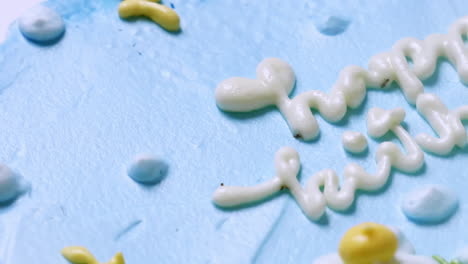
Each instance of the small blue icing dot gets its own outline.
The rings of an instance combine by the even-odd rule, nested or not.
[[[16,198],[26,190],[27,185],[24,181],[21,176],[14,172],[7,166],[3,164],[0,164],[0,203],[8,202]]]
[[[349,25],[350,21],[344,17],[331,15],[332,16],[327,16],[317,19],[315,25],[317,29],[318,30],[323,34],[333,36],[333,35],[337,35],[345,31]]]
[[[168,165],[164,161],[145,155],[137,157],[129,167],[127,172],[129,177],[138,182],[148,184],[152,184],[160,182],[165,176],[168,170]]]
[[[454,214],[458,207],[458,197],[454,192],[446,187],[438,185],[428,185],[417,189],[407,194],[402,203],[402,211],[407,217],[409,219],[417,223],[440,223],[450,218]]]
[[[22,34],[27,38],[33,41],[40,43],[50,43],[59,39],[63,34],[65,30],[65,26],[62,17],[53,10],[44,6],[37,6],[24,13],[19,19],[19,28]]]

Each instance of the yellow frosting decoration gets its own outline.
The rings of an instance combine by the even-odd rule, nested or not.
[[[86,248],[78,246],[70,246],[72,247],[67,247],[63,249],[62,249],[61,253],[70,263],[75,264],[99,264],[99,263],[95,258]],[[118,252],[109,262],[103,264],[125,264],[125,261],[122,253]]]
[[[159,4],[160,0],[125,0],[120,3],[118,10],[121,18],[127,18],[137,16],[145,16],[149,18],[153,21],[158,24],[165,29],[169,31],[176,31],[180,30],[180,19],[177,13],[172,9],[163,5]]]
[[[374,223],[363,223],[352,228],[346,232],[341,241],[339,247],[339,254],[345,264],[373,264],[377,263],[388,262],[393,259],[398,247],[398,240],[395,234],[388,228],[386,226]]]

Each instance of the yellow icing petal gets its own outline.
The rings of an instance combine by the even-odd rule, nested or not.
[[[75,264],[99,264],[99,263],[94,257],[86,248],[78,246],[70,246],[72,247],[67,247],[63,249],[62,249],[61,253],[70,263]],[[125,261],[122,253],[118,252],[107,264],[125,264]]]
[[[61,252],[65,259],[67,259],[70,263],[75,264],[97,264],[97,262],[93,255],[89,252],[86,248],[78,246],[73,246],[69,247],[63,248]]]
[[[363,223],[365,224],[358,225],[348,230],[341,240],[339,247],[339,253],[345,264],[368,264],[388,262],[394,258],[398,245],[398,240],[395,234],[389,229],[383,225],[372,223]]]
[[[172,9],[163,5],[147,0],[127,0],[120,3],[119,8],[119,14],[121,18],[127,18],[137,16],[145,16],[149,18],[153,21],[158,24],[165,29],[169,31],[178,31],[180,28],[180,19],[177,13]]]
[[[122,253],[120,252],[118,253],[114,256],[108,264],[125,264],[125,261]]]

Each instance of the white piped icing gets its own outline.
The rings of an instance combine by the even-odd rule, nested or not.
[[[331,122],[339,121],[346,115],[347,107],[356,108],[362,103],[366,95],[366,87],[377,88],[384,88],[392,82],[397,82],[409,103],[417,105],[418,110],[431,124],[439,135],[440,139],[423,134],[418,137],[418,142],[426,149],[439,154],[445,154],[456,145],[462,147],[466,144],[466,137],[460,129],[460,118],[467,119],[468,115],[468,108],[463,108],[455,114],[448,112],[440,101],[434,100],[434,96],[423,95],[424,91],[422,80],[426,79],[434,73],[439,57],[445,57],[455,66],[462,81],[468,84],[468,54],[464,46],[463,36],[468,34],[468,16],[460,19],[451,26],[448,34],[434,34],[429,36],[424,40],[413,38],[405,38],[397,42],[390,51],[377,54],[370,59],[367,70],[358,66],[350,65],[342,70],[337,81],[329,93],[313,90],[300,94],[290,100],[288,96],[294,86],[295,78],[292,68],[285,62],[279,59],[266,59],[257,66],[257,80],[237,77],[228,79],[220,83],[216,90],[216,100],[219,107],[224,110],[242,112],[255,110],[270,105],[276,105],[287,121],[295,137],[310,140],[315,138],[320,131],[317,122],[310,108],[316,109],[325,119]],[[408,61],[407,57],[411,60],[412,66]]]
[[[440,155],[444,155],[449,153],[455,145],[460,147],[464,147],[466,143],[466,131],[461,121],[461,117],[466,117],[462,108],[458,112],[450,111],[448,109],[436,95],[428,93],[424,93],[418,97],[416,105],[418,111],[430,124],[435,131],[439,136],[439,138],[431,136],[425,133],[417,135],[416,140],[423,149]]]
[[[424,162],[424,154],[415,141],[400,124],[404,117],[405,113],[403,109],[399,108],[389,111],[378,108],[372,108],[368,115],[368,128],[371,135],[379,137],[391,130],[402,143],[405,149],[404,154],[395,143],[385,142],[379,145],[376,155],[377,171],[373,174],[368,173],[359,165],[355,163],[349,164],[345,167],[343,181],[340,186],[338,176],[331,168],[320,171],[311,177],[303,189],[296,177],[300,168],[300,162],[298,153],[290,147],[283,147],[276,154],[275,158],[276,176],[270,180],[252,187],[221,186],[214,192],[213,199],[214,203],[223,207],[232,207],[264,199],[285,187],[289,189],[306,215],[313,219],[319,219],[324,213],[326,205],[337,210],[345,210],[353,203],[357,189],[372,191],[380,189],[387,182],[392,166],[404,172],[414,172],[421,168]],[[324,187],[323,193],[319,188]]]
[[[345,131],[342,136],[342,143],[345,150],[352,153],[360,153],[366,150],[368,144],[366,138],[362,133],[354,131]]]

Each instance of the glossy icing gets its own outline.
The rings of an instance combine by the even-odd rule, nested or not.
[[[151,184],[158,183],[165,177],[168,170],[168,166],[165,162],[150,155],[146,154],[140,154],[134,159],[128,168],[127,171],[128,176],[134,180],[141,183]]]
[[[463,17],[455,22],[450,28],[448,34],[434,34],[421,41],[415,38],[404,38],[397,42],[390,51],[377,54],[370,59],[367,70],[355,65],[344,68],[341,72],[337,81],[328,94],[318,90],[313,90],[297,95],[291,100],[288,96],[294,84],[294,79],[291,67],[285,62],[277,60],[267,59],[260,63],[257,69],[257,81],[238,77],[225,80],[218,85],[215,93],[218,106],[225,111],[245,112],[263,108],[269,105],[275,105],[286,119],[292,132],[295,137],[310,140],[316,138],[319,132],[318,124],[310,108],[316,109],[326,119],[331,122],[338,122],[344,118],[348,107],[357,108],[365,99],[368,87],[382,89],[393,82],[398,83],[408,102],[412,104],[417,104],[417,109],[424,115],[440,135],[441,139],[437,139],[423,134],[419,137],[419,141],[427,149],[439,154],[446,154],[456,145],[462,148],[466,142],[466,133],[458,116],[450,115],[434,101],[428,103],[425,96],[421,97],[418,104],[417,100],[424,92],[422,80],[429,78],[435,71],[439,57],[445,57],[455,66],[462,81],[468,83],[468,55],[465,51],[463,36],[468,33],[468,17]],[[286,79],[281,78],[282,74],[287,75]],[[429,103],[429,109],[424,104]],[[436,118],[442,115],[446,118]],[[412,62],[410,66],[408,59]]]
[[[180,19],[177,13],[172,9],[163,5],[159,4],[160,0],[125,0],[120,3],[118,10],[119,14],[121,18],[126,18],[138,16],[146,16],[165,29],[169,31],[180,31]]]
[[[65,25],[62,17],[50,8],[44,6],[38,5],[28,10],[19,18],[18,23],[19,29],[24,36],[29,39],[35,42],[41,43],[45,43],[49,44],[58,40],[64,34],[65,30]]]
[[[390,262],[394,257],[398,247],[398,239],[393,231],[383,225],[374,223],[363,223],[352,228],[345,233],[339,244],[339,254],[341,259],[347,264],[369,264],[385,262]]]
[[[67,247],[63,249],[62,250],[62,254],[64,258],[68,260],[71,264],[99,264],[99,263],[95,258],[86,248],[78,246],[70,246],[72,247]],[[118,252],[109,262],[102,264],[125,264],[125,261],[122,253]]]
[[[318,172],[309,179],[303,189],[296,177],[300,168],[299,154],[291,147],[283,147],[276,153],[275,160],[276,176],[270,180],[252,187],[242,187],[222,185],[217,188],[213,195],[213,202],[219,206],[228,207],[243,205],[264,199],[284,188],[289,189],[304,213],[312,219],[317,220],[324,214],[326,205],[336,210],[344,210],[350,207],[354,202],[356,190],[377,191],[385,185],[390,175],[392,167],[404,172],[409,173],[418,171],[424,163],[424,154],[415,141],[400,124],[405,116],[405,111],[401,108],[386,110],[379,108],[373,108],[368,112],[367,125],[370,135],[374,137],[381,137],[391,130],[399,138],[405,149],[404,153],[393,142],[384,142],[379,145],[376,154],[377,171],[373,174],[369,173],[361,166],[356,163],[350,163],[344,169],[343,181],[340,185],[338,176],[333,169],[325,169]]]
[[[466,131],[461,121],[466,120],[466,116],[464,114],[467,106],[463,106],[454,111],[450,111],[435,94],[425,93],[418,97],[416,105],[418,111],[430,124],[439,137],[434,137],[425,133],[419,134],[416,138],[417,142],[426,150],[441,155],[445,155],[452,151],[453,147],[457,146],[461,148],[465,147],[467,136]]]
[[[345,131],[342,136],[342,143],[345,150],[352,153],[360,153],[366,150],[368,145],[366,137],[361,133],[360,132],[352,131]]]
[[[339,247],[339,254],[332,254],[321,257],[313,262],[315,264],[438,264],[435,260],[429,257],[414,255],[414,252],[409,252],[399,245],[406,242],[399,239],[403,236],[398,236],[394,231],[383,225],[372,223],[363,223],[352,228],[346,232],[341,241]]]

